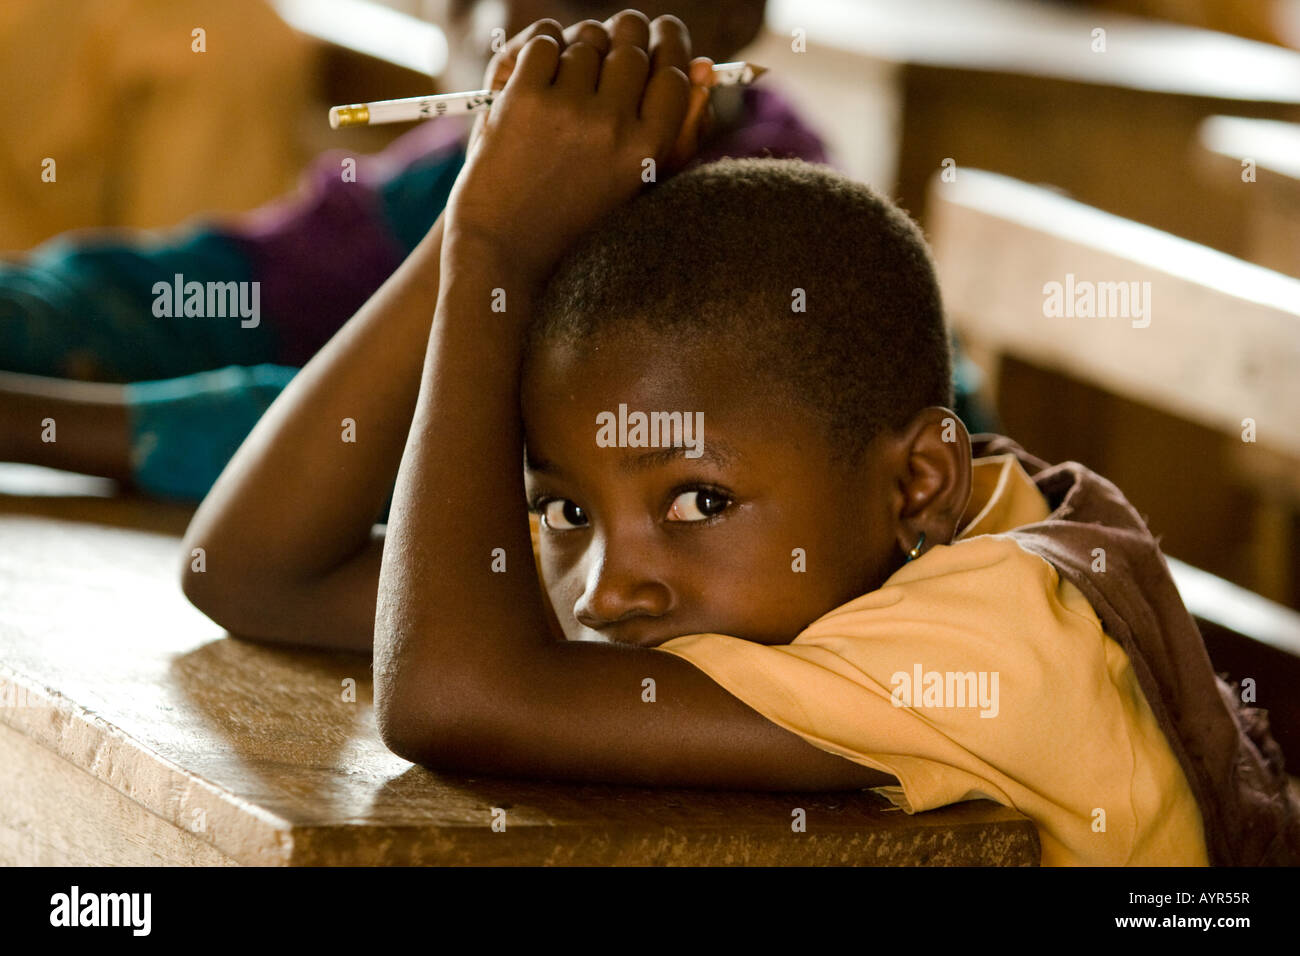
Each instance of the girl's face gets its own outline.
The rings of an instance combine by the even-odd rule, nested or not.
[[[818,616],[880,585],[900,563],[887,485],[869,450],[858,468],[833,467],[823,430],[806,412],[781,401],[754,374],[746,374],[744,356],[725,347],[646,346],[611,333],[584,349],[549,344],[530,357],[521,388],[527,448],[525,478],[530,506],[541,515],[540,562],[549,597],[567,638],[655,646],[680,635],[715,632],[765,644],[787,643]],[[674,412],[691,425],[688,447],[634,447],[636,440],[670,442],[675,436],[641,434],[636,430],[637,413]]]

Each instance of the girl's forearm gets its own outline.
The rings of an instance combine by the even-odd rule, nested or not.
[[[385,284],[299,373],[263,416],[202,503],[186,533],[184,587],[193,601],[225,626],[257,635],[360,647],[368,644],[373,618],[373,584],[378,572],[378,544],[372,540],[372,527],[392,486],[418,395],[424,354],[438,294],[443,225],[441,219]],[[350,592],[333,604],[317,600],[326,582]],[[194,548],[205,550],[205,570],[196,573],[190,559]],[[369,548],[375,558],[368,569],[354,565]],[[331,612],[361,604],[342,622]],[[330,638],[319,632],[332,626],[347,632]]]
[[[394,726],[406,720],[436,721],[439,714],[463,714],[493,704],[482,699],[455,701],[454,695],[477,685],[458,676],[487,668],[499,673],[526,671],[531,655],[550,641],[545,606],[534,566],[522,474],[522,440],[518,383],[523,336],[536,288],[490,248],[458,243],[447,247],[440,295],[419,398],[398,477],[383,556],[374,636],[376,712],[386,732],[406,733]],[[491,308],[504,302],[505,312]]]

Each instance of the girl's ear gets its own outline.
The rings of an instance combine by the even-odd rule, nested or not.
[[[898,545],[905,555],[917,556],[937,544],[949,544],[955,536],[971,497],[971,448],[968,432],[956,413],[945,407],[933,406],[922,410],[900,431],[897,439],[900,450],[898,476],[901,504],[898,520]]]

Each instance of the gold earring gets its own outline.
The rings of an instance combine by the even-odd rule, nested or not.
[[[920,538],[917,543],[907,554],[907,561],[909,562],[919,557],[926,537],[925,532],[922,532]]]

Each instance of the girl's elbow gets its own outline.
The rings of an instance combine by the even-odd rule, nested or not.
[[[376,723],[381,740],[390,751],[401,758],[426,767],[446,769],[446,762],[442,760],[436,744],[440,737],[427,720],[416,719],[408,709],[394,705],[390,697],[386,700],[376,691],[375,702]]]
[[[180,569],[180,585],[182,593],[193,606],[218,623],[223,623],[221,619],[225,616],[224,589],[218,575],[208,572],[204,550],[200,548],[192,548],[186,541]]]
[[[481,752],[481,745],[473,733],[478,722],[458,720],[434,707],[426,694],[408,693],[377,677],[374,690],[374,710],[378,732],[385,746],[398,756],[431,769],[446,770],[472,770],[472,760],[467,761],[467,756]]]
[[[261,619],[261,611],[273,597],[268,591],[266,581],[257,581],[254,575],[232,574],[230,569],[208,568],[203,548],[190,548],[186,543],[180,573],[180,589],[190,603],[215,623],[233,634],[257,637],[266,629],[267,621]]]

